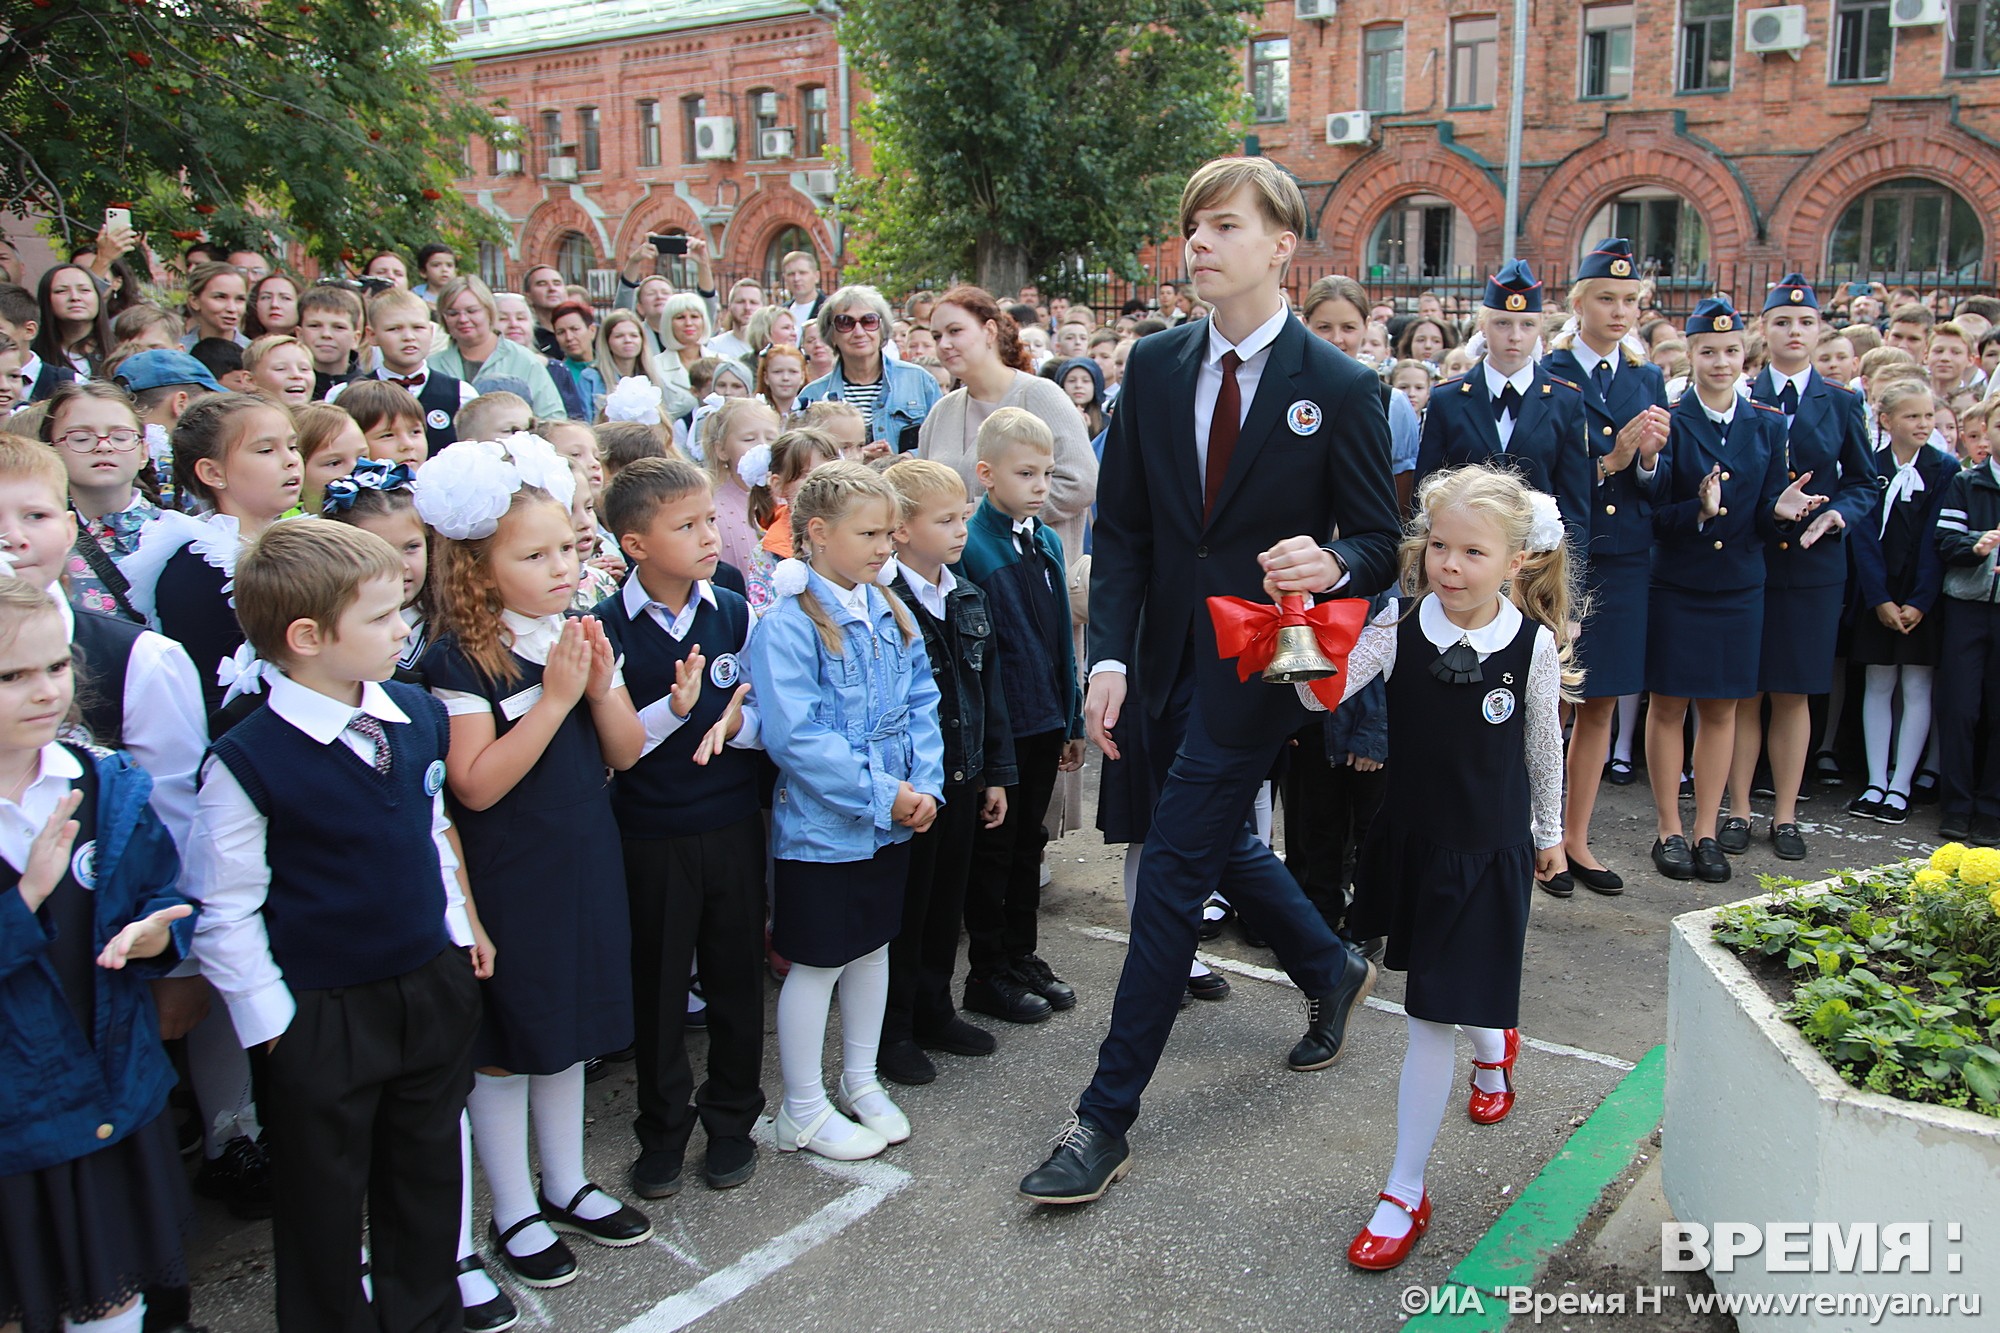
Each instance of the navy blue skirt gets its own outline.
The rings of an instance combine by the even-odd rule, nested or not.
[[[1761,586],[1739,590],[1694,590],[1656,584],[1650,590],[1645,687],[1654,694],[1691,699],[1742,699],[1759,692],[1760,660],[1764,618],[1764,591]]]
[[[1649,551],[1590,557],[1583,579],[1590,606],[1575,652],[1586,672],[1581,689],[1585,698],[1606,698],[1638,693],[1647,687],[1648,610],[1652,556]]]
[[[1766,588],[1759,674],[1762,692],[1811,695],[1829,692],[1845,593],[1844,584],[1836,583],[1819,587]]]
[[[815,967],[840,967],[889,943],[900,931],[911,850],[910,839],[880,848],[870,860],[826,863],[779,859],[774,862],[773,885],[772,947],[786,960]]]

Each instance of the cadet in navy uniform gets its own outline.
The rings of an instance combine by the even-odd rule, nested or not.
[[[1628,240],[1606,238],[1584,258],[1567,298],[1578,325],[1573,333],[1558,334],[1541,366],[1552,376],[1578,385],[1583,397],[1587,436],[1595,461],[1585,583],[1590,610],[1577,646],[1587,696],[1578,707],[1569,749],[1564,845],[1569,870],[1542,886],[1563,897],[1579,882],[1602,894],[1622,891],[1622,879],[1599,864],[1589,846],[1589,830],[1618,701],[1645,688],[1648,606],[1653,544],[1653,508],[1665,479],[1657,459],[1667,440],[1669,424],[1662,374],[1622,341],[1638,322],[1640,282]]]
[[[1757,692],[1762,637],[1766,540],[1797,540],[1796,521],[1828,499],[1805,491],[1811,475],[1787,479],[1784,414],[1777,408],[1750,402],[1738,393],[1744,349],[1743,321],[1726,300],[1708,298],[1699,304],[1685,326],[1694,366],[1693,384],[1677,405],[1661,471],[1667,474],[1665,493],[1655,514],[1656,544],[1648,609],[1646,681],[1651,697],[1645,748],[1659,827],[1652,860],[1669,878],[1725,882],[1732,872],[1714,835],[1735,738],[1735,708]],[[1695,749],[1696,839],[1692,852],[1683,833],[1678,801],[1683,757],[1683,722],[1691,699],[1699,712]]]
[[[1777,407],[1785,414],[1788,481],[1810,472],[1812,492],[1829,498],[1800,535],[1776,537],[1769,545],[1758,690],[1770,695],[1770,764],[1775,798],[1771,837],[1778,858],[1798,861],[1808,854],[1794,817],[1812,736],[1808,696],[1830,692],[1847,577],[1847,530],[1869,522],[1881,498],[1860,396],[1824,380],[1811,363],[1821,324],[1815,293],[1800,274],[1791,273],[1767,295],[1763,308],[1763,329],[1771,364],[1751,382],[1752,401]],[[1720,827],[1719,842],[1725,852],[1741,853],[1750,846],[1750,795],[1762,741],[1761,693],[1740,705],[1730,786],[1734,815]]]
[[[1568,535],[1580,556],[1588,538],[1595,457],[1586,444],[1582,394],[1575,383],[1555,377],[1532,359],[1541,328],[1542,286],[1524,261],[1513,260],[1487,282],[1479,322],[1488,347],[1485,357],[1464,375],[1434,388],[1424,417],[1416,477],[1418,487],[1433,471],[1499,458],[1514,468],[1529,487],[1555,497]]]

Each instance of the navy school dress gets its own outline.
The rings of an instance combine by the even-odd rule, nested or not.
[[[1511,467],[1528,486],[1554,497],[1576,555],[1583,556],[1589,539],[1596,456],[1588,446],[1582,393],[1575,384],[1554,377],[1544,364],[1533,366],[1531,383],[1517,411],[1511,435],[1503,445],[1484,358],[1463,376],[1440,383],[1433,391],[1424,417],[1415,481],[1418,487],[1434,471],[1490,461]]]
[[[1428,1021],[1500,1028],[1517,1027],[1523,951],[1535,870],[1531,786],[1526,759],[1526,688],[1540,626],[1524,615],[1512,640],[1480,663],[1480,682],[1447,684],[1429,669],[1441,654],[1426,636],[1410,602],[1399,601],[1395,666],[1386,683],[1389,716],[1399,754],[1449,756],[1448,762],[1387,764],[1387,793],[1358,857],[1347,929],[1355,939],[1387,935],[1386,966],[1408,972],[1405,1003],[1408,1014]]]
[[[1540,364],[1554,377],[1577,385],[1582,398],[1592,486],[1589,540],[1583,581],[1588,601],[1588,615],[1575,648],[1577,666],[1583,667],[1586,697],[1604,698],[1636,693],[1646,687],[1648,615],[1654,537],[1652,512],[1665,487],[1666,459],[1661,456],[1650,484],[1640,480],[1637,460],[1601,483],[1596,480],[1596,460],[1613,452],[1618,431],[1649,406],[1667,406],[1662,372],[1650,365],[1632,363],[1621,350],[1616,352],[1609,396],[1601,393],[1571,347],[1552,350]]]
[[[1789,417],[1785,443],[1787,483],[1810,471],[1809,491],[1830,498],[1813,517],[1829,508],[1839,512],[1848,527],[1826,531],[1810,548],[1801,546],[1794,536],[1776,536],[1767,544],[1764,613],[1759,672],[1761,691],[1792,694],[1817,694],[1829,692],[1848,575],[1848,549],[1862,526],[1877,520],[1878,475],[1869,449],[1861,396],[1824,381],[1817,370],[1809,370],[1806,389],[1798,398],[1796,415]],[[1782,383],[1766,368],[1753,381],[1752,400],[1778,408]]]
[[[1709,417],[1692,387],[1675,407],[1662,470],[1669,475],[1667,493],[1654,513],[1657,542],[1653,558],[1645,680],[1648,691],[1666,696],[1696,699],[1744,699],[1758,694],[1764,613],[1767,541],[1796,541],[1796,528],[1775,522],[1774,505],[1788,485],[1783,412],[1737,397],[1726,434]],[[1721,467],[1719,514],[1703,524],[1698,489],[1705,474]]]
[[[1899,467],[1891,448],[1877,451],[1873,461],[1883,483],[1875,509],[1853,532],[1855,600],[1849,660],[1868,666],[1938,666],[1942,623],[1936,612],[1945,570],[1935,537],[1937,521],[1949,482],[1959,469],[1955,459],[1927,445],[1918,448],[1911,464],[1922,491],[1898,482]],[[1881,625],[1874,608],[1884,602],[1918,606],[1925,616],[1907,636]]]
[[[569,712],[539,760],[511,790],[487,810],[475,811],[450,797],[449,811],[459,830],[476,910],[504,963],[482,985],[486,1006],[474,1052],[475,1065],[528,1074],[554,1074],[582,1060],[631,1045],[634,1033],[629,924],[620,834],[610,805],[609,776],[587,704],[581,702]],[[496,736],[505,736],[539,695],[543,667],[514,654],[519,677],[511,683],[495,682],[466,657],[451,634],[435,639],[422,660],[422,672],[432,689],[477,695],[491,702]]]

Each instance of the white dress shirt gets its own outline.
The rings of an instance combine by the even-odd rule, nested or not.
[[[872,618],[869,602],[869,584],[859,582],[850,588],[843,588],[837,583],[829,579],[826,584],[832,589],[840,603],[844,606],[857,618],[866,623],[872,624]]]
[[[561,612],[541,617],[530,617],[503,608],[501,615],[503,625],[511,637],[511,651],[530,663],[545,667],[550,653],[561,637],[567,618]],[[448,715],[455,716],[494,712],[492,704],[482,693],[435,688],[431,691],[445,705]],[[614,667],[612,688],[620,688],[625,684],[621,667]],[[532,693],[533,697],[525,701],[529,705],[539,699],[541,687],[537,684],[525,688],[523,694]],[[516,719],[527,711],[524,706],[520,713],[509,715]]]
[[[1525,401],[1534,379],[1534,366],[1532,361],[1510,376],[1502,376],[1487,359],[1483,364],[1489,399],[1497,404],[1506,386],[1513,386],[1521,402]],[[1496,427],[1503,452],[1507,452],[1517,421],[1518,411],[1505,413],[1496,418]]]
[[[939,581],[935,584],[931,583],[906,564],[897,559],[896,568],[915,594],[920,605],[934,617],[942,621],[946,619],[946,599],[956,588],[958,581],[948,566],[942,568]]]
[[[419,382],[413,385],[402,386],[413,395],[419,395],[426,387],[431,373],[429,365],[422,362],[414,375],[400,376],[378,363],[373,378],[379,381],[414,378]],[[469,381],[460,380],[459,406],[462,407],[480,395]],[[341,394],[352,381],[345,381],[333,386],[329,391],[324,401],[331,403],[337,402]]]
[[[1609,356],[1599,355],[1579,334],[1571,342],[1571,350],[1579,365],[1586,381],[1593,381],[1597,366],[1601,363],[1609,363],[1614,381],[1620,370],[1620,348],[1615,347]]]
[[[32,844],[48,822],[60,801],[83,775],[82,765],[73,754],[58,743],[52,742],[40,749],[36,776],[29,782],[18,803],[0,797],[0,857],[19,873],[24,873]]]
[[[184,884],[186,895],[201,904],[193,947],[203,973],[226,1001],[239,1041],[247,1050],[286,1032],[297,1006],[271,951],[262,913],[271,883],[267,822],[227,766],[212,758],[204,767]],[[267,706],[279,717],[324,746],[339,740],[362,762],[374,765],[375,744],[349,726],[357,710],[386,723],[406,723],[410,720],[378,683],[364,681],[359,709],[299,684],[273,669]],[[441,789],[433,798],[432,834],[445,889],[445,926],[454,945],[470,947],[472,936],[457,873],[458,863],[447,836],[450,826]]]
[[[708,580],[697,580],[685,606],[677,611],[664,603],[651,599],[636,573],[625,582],[621,595],[626,612],[634,621],[643,613],[677,642],[683,642],[692,628],[701,603],[719,605]],[[644,727],[646,740],[641,753],[643,759],[688,721],[673,712],[670,692],[637,711]],[[730,747],[745,749],[761,749],[761,726],[753,689],[744,699],[741,728],[727,743]],[[733,649],[708,644],[710,661],[721,652],[735,652],[747,678],[747,645],[757,623],[754,609],[743,644]]]
[[[1733,395],[1728,409],[1720,413],[1709,407],[1706,401],[1699,398],[1697,393],[1697,401],[1708,420],[1722,432],[1726,444],[1727,432],[1736,414],[1738,398]]]

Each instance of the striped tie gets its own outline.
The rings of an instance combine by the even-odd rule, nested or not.
[[[387,776],[391,770],[392,758],[384,726],[380,720],[364,712],[356,711],[346,729],[372,742],[374,749],[373,765],[378,775]]]

